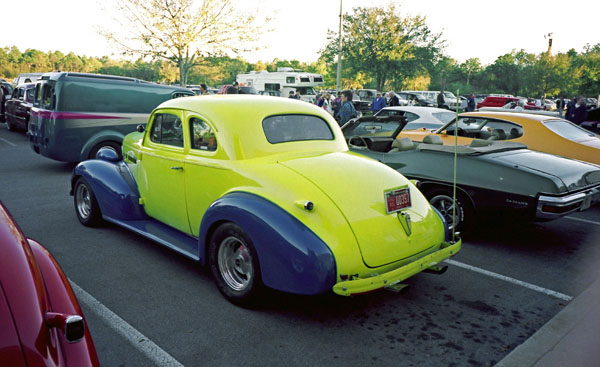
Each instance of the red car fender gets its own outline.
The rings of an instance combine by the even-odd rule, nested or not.
[[[41,271],[43,277],[52,311],[72,315],[84,316],[70,284],[54,257],[42,246],[34,240],[28,239],[29,243]],[[56,329],[63,353],[64,363],[67,366],[99,366],[99,362],[94,344],[87,324],[84,317],[85,329],[85,336],[81,341],[74,343],[69,343],[61,331]]]

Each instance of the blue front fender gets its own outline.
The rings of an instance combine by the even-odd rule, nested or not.
[[[262,279],[266,286],[286,292],[300,294],[318,294],[331,291],[336,279],[336,270],[335,259],[331,250],[319,237],[301,222],[279,206],[263,198],[249,193],[237,192],[226,195],[214,202],[206,212],[201,223],[199,238],[200,244],[200,255],[202,263],[206,263],[207,247],[213,230],[224,222],[233,222],[242,228],[250,237],[258,255]]]
[[[79,177],[83,177],[90,185],[95,195],[103,216],[121,221],[134,220],[144,220],[148,219],[143,208],[139,203],[140,196],[134,179],[130,172],[126,163],[122,161],[118,162],[111,162],[98,159],[92,159],[80,163],[74,168],[71,184],[71,194],[73,194],[74,184]]]

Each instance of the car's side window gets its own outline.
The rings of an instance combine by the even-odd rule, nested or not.
[[[409,112],[405,112],[404,116],[406,116],[408,122],[410,122],[416,120],[419,116],[413,113]]]
[[[523,130],[520,125],[503,121],[489,121],[484,127],[487,131],[491,133],[493,137],[497,140],[508,140],[517,138],[523,135]]]
[[[156,143],[179,147],[184,147],[183,138],[183,129],[181,121],[178,116],[166,113],[162,114],[155,114],[150,133],[150,140]]]
[[[190,125],[192,141],[191,147],[194,149],[210,151],[215,151],[217,148],[217,142],[215,134],[211,127],[205,123],[205,122],[198,118],[194,117],[190,119]]]

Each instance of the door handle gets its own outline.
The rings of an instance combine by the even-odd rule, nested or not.
[[[183,171],[183,167],[179,166],[174,166],[170,168],[173,170]]]

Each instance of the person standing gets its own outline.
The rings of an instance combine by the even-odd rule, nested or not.
[[[375,97],[377,98],[373,99],[371,106],[371,110],[374,114],[381,110],[382,108],[386,107],[386,103],[385,98],[381,97],[381,92],[377,92]]]
[[[389,102],[389,106],[393,107],[394,106],[400,106],[399,98],[397,97],[393,91],[390,91],[389,94],[390,98]]]
[[[445,102],[444,96],[444,92],[443,90],[438,94],[437,98],[437,102],[438,108],[444,108]]]
[[[564,99],[563,97],[559,95],[559,97],[556,101],[556,106],[560,117],[563,117],[564,107]]]
[[[576,103],[571,105],[567,108],[566,119],[578,125],[587,120],[587,107],[584,98],[581,96],[577,98]]]
[[[473,94],[470,94],[467,99],[467,109],[466,107],[467,112],[470,112],[475,111],[476,104],[475,103],[475,99]]]
[[[201,95],[208,95],[208,92],[206,84],[201,84],[200,87]]]
[[[339,114],[340,118],[339,119],[339,123],[340,127],[341,127],[352,118],[357,116],[356,110],[352,102],[352,98],[353,96],[351,90],[346,90],[342,92],[342,106]]]
[[[342,96],[340,91],[339,93],[338,91],[337,96],[333,101],[333,107],[332,105],[333,110],[333,114],[334,118],[338,119],[339,117],[339,113],[341,109],[342,103]]]
[[[296,90],[296,93],[295,98],[299,100],[301,100],[301,94],[299,90]]]

